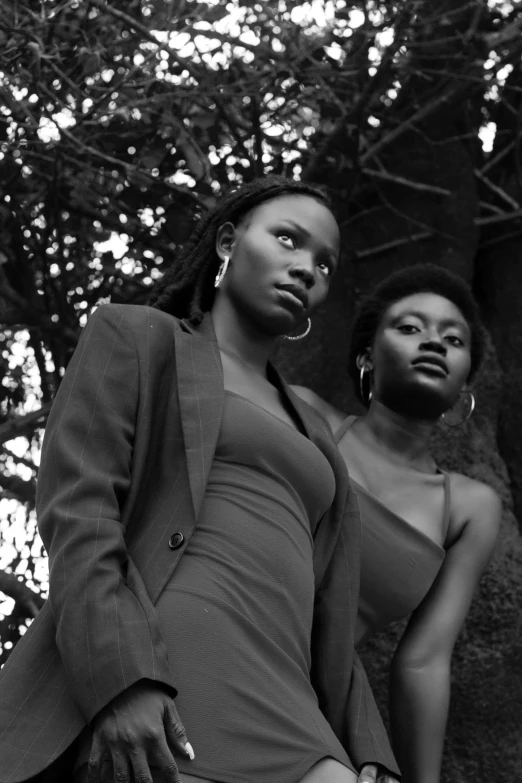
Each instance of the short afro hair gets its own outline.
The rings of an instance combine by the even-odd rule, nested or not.
[[[357,357],[372,345],[384,315],[390,306],[407,297],[420,293],[432,293],[448,299],[460,310],[470,328],[471,338],[470,352],[471,360],[469,379],[472,380],[479,368],[483,358],[485,347],[485,336],[477,305],[470,287],[462,278],[442,267],[432,264],[418,264],[393,273],[380,282],[374,290],[361,301],[357,309],[352,329],[349,353],[349,373],[355,388],[359,394],[359,369],[357,365]]]

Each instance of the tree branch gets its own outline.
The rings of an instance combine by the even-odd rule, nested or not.
[[[0,571],[0,592],[9,597],[15,600],[18,608],[24,616],[34,618],[44,603],[44,598],[40,595],[32,590],[14,574]]]
[[[433,236],[433,232],[426,231],[410,235],[410,236],[397,239],[360,251],[354,251],[353,256],[358,260],[382,253],[410,243],[427,239]]]
[[[506,215],[505,211],[496,206],[482,200],[480,200],[479,205],[483,208],[495,213],[495,214]]]
[[[512,40],[519,40],[522,26],[522,16],[498,31],[486,34],[483,37],[485,42],[489,49],[493,49]]]
[[[479,179],[502,199],[507,203],[514,209],[516,210],[520,208],[520,204],[508,194],[501,188],[497,185],[496,185],[483,174],[483,172],[478,169],[474,169],[475,176]]]
[[[251,113],[254,141],[254,166],[256,176],[261,176],[264,170],[263,161],[263,146],[262,133],[260,121],[260,114],[257,99],[253,96],[251,99]]]
[[[475,219],[475,225],[487,225],[499,223],[517,219],[522,218],[522,208],[517,209],[509,213],[504,213],[500,215],[496,215],[484,217],[479,217]]]
[[[258,55],[259,57],[259,44],[253,44],[241,41],[239,38],[235,38],[225,33],[222,33],[215,30],[192,29],[190,33],[192,37],[201,36],[211,40],[213,39],[218,41],[222,44],[228,44],[232,47],[241,47]],[[281,59],[281,55],[274,50],[270,49],[270,57],[276,59]]]
[[[26,436],[38,428],[44,426],[51,407],[51,402],[45,404],[38,410],[12,419],[0,426],[0,445],[17,437],[22,436]]]
[[[160,180],[152,176],[149,171],[101,152],[93,147],[78,139],[64,127],[60,127],[60,132],[74,144],[85,152],[106,162],[123,169],[127,175],[135,173],[147,177],[147,179],[156,184],[159,182],[167,188],[177,193],[181,193],[189,198],[200,207],[206,209],[205,203],[190,189],[174,185],[164,180]]]
[[[7,456],[11,458],[18,463],[24,465],[37,473],[38,468],[33,461],[25,457],[21,457],[13,452],[4,445],[2,445],[2,450]]]
[[[160,42],[151,32],[147,27],[129,15],[115,8],[108,3],[101,0],[89,0],[90,4],[107,13],[123,21],[136,31],[141,33],[145,38],[156,45],[159,51],[164,51],[170,57],[183,66],[193,77],[197,79],[198,75],[189,60],[181,58],[177,52],[171,47]]]
[[[398,175],[392,174],[384,170],[378,170],[366,168],[362,168],[361,171],[371,177],[374,178],[392,182],[405,186],[418,191],[423,191],[435,193],[440,195],[449,196],[451,195],[451,191],[447,189],[436,186],[418,182],[407,179]]]
[[[480,250],[493,245],[501,243],[510,239],[522,237],[522,229],[517,230],[508,232],[499,236],[492,237],[492,238],[480,243],[479,246]]]
[[[49,386],[46,369],[46,361],[39,336],[33,329],[30,333],[29,345],[33,348],[35,359],[40,375],[40,384],[42,392],[42,397],[44,402],[50,402],[52,398],[52,394]]]
[[[4,489],[7,494],[25,504],[27,503],[34,507],[36,487],[36,482],[33,480],[27,481],[16,475],[7,476],[0,472],[0,486]]]
[[[363,164],[369,160],[376,157],[382,150],[416,123],[426,118],[443,104],[448,102],[457,93],[457,88],[452,90],[449,90],[438,97],[418,110],[409,118],[401,123],[393,130],[378,141],[364,153],[360,157],[360,163]]]

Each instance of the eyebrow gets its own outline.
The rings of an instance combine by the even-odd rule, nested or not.
[[[443,327],[449,327],[453,326],[463,328],[464,328],[470,333],[470,329],[469,325],[464,318],[461,320],[457,320],[453,318],[444,319],[440,322]],[[417,310],[409,310],[402,313],[394,318],[394,321],[396,321],[407,316],[413,316],[424,322],[427,320],[426,314],[421,311]]]
[[[311,232],[303,226],[291,218],[284,217],[280,217],[279,220],[287,223],[294,227],[296,230],[308,238],[311,238]],[[326,252],[337,262],[339,257],[339,251],[334,250],[330,245],[326,245],[325,248]]]

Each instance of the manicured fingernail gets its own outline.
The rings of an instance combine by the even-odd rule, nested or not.
[[[189,742],[188,741],[185,745],[185,749],[190,759],[190,760],[194,760],[195,756],[194,750]]]

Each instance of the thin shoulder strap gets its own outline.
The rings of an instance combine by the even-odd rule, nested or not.
[[[342,423],[339,428],[334,435],[336,443],[338,443],[354,422],[358,417],[354,415],[350,415]]]
[[[451,489],[450,474],[442,470],[444,479],[444,501],[443,518],[442,533],[443,545],[445,548],[451,515]]]

